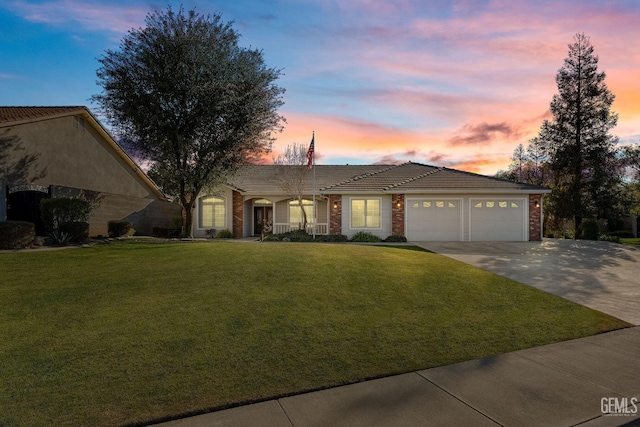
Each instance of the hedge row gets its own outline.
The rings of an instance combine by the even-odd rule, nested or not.
[[[35,237],[35,226],[33,223],[21,221],[9,221],[5,222],[0,222],[0,249],[4,250],[11,249],[22,249],[30,247],[34,241]]]
[[[76,198],[52,198],[48,199],[43,199],[40,203],[40,208],[42,220],[46,231],[50,233],[56,230],[60,230],[61,226],[66,223],[87,223],[92,209],[91,203],[85,200]]]
[[[263,241],[306,242],[346,242],[350,241],[355,242],[407,242],[406,237],[394,235],[390,236],[383,240],[369,232],[359,232],[353,235],[351,241],[346,235],[342,234],[316,235],[314,241],[314,238],[303,230],[295,230],[289,232],[265,235]]]

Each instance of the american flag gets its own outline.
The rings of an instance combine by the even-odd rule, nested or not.
[[[315,135],[313,135],[312,138],[309,148],[307,152],[307,161],[308,159],[307,167],[310,169],[314,168],[313,167],[314,149],[314,143]]]

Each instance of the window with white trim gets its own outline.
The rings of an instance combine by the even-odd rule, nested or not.
[[[378,198],[374,199],[351,199],[351,228],[380,228],[381,218],[381,200]]]
[[[212,196],[207,196],[199,199],[199,228],[211,228],[222,229],[226,228],[226,202],[224,198]]]
[[[300,204],[298,200],[293,200],[289,202],[289,222],[292,223],[302,224],[304,217],[302,213],[303,208],[306,214],[308,223],[312,223],[314,216],[314,208],[312,200],[302,199],[302,209],[301,208]]]

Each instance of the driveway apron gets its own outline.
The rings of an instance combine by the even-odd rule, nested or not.
[[[412,242],[417,245],[437,253],[512,279],[608,314],[636,325],[640,325],[640,250],[611,242],[547,239],[541,242]]]

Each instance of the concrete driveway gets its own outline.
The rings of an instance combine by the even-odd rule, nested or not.
[[[541,242],[411,242],[432,251],[501,275],[548,292],[611,315],[636,325],[640,325],[640,250],[618,244],[606,242],[546,239]]]

